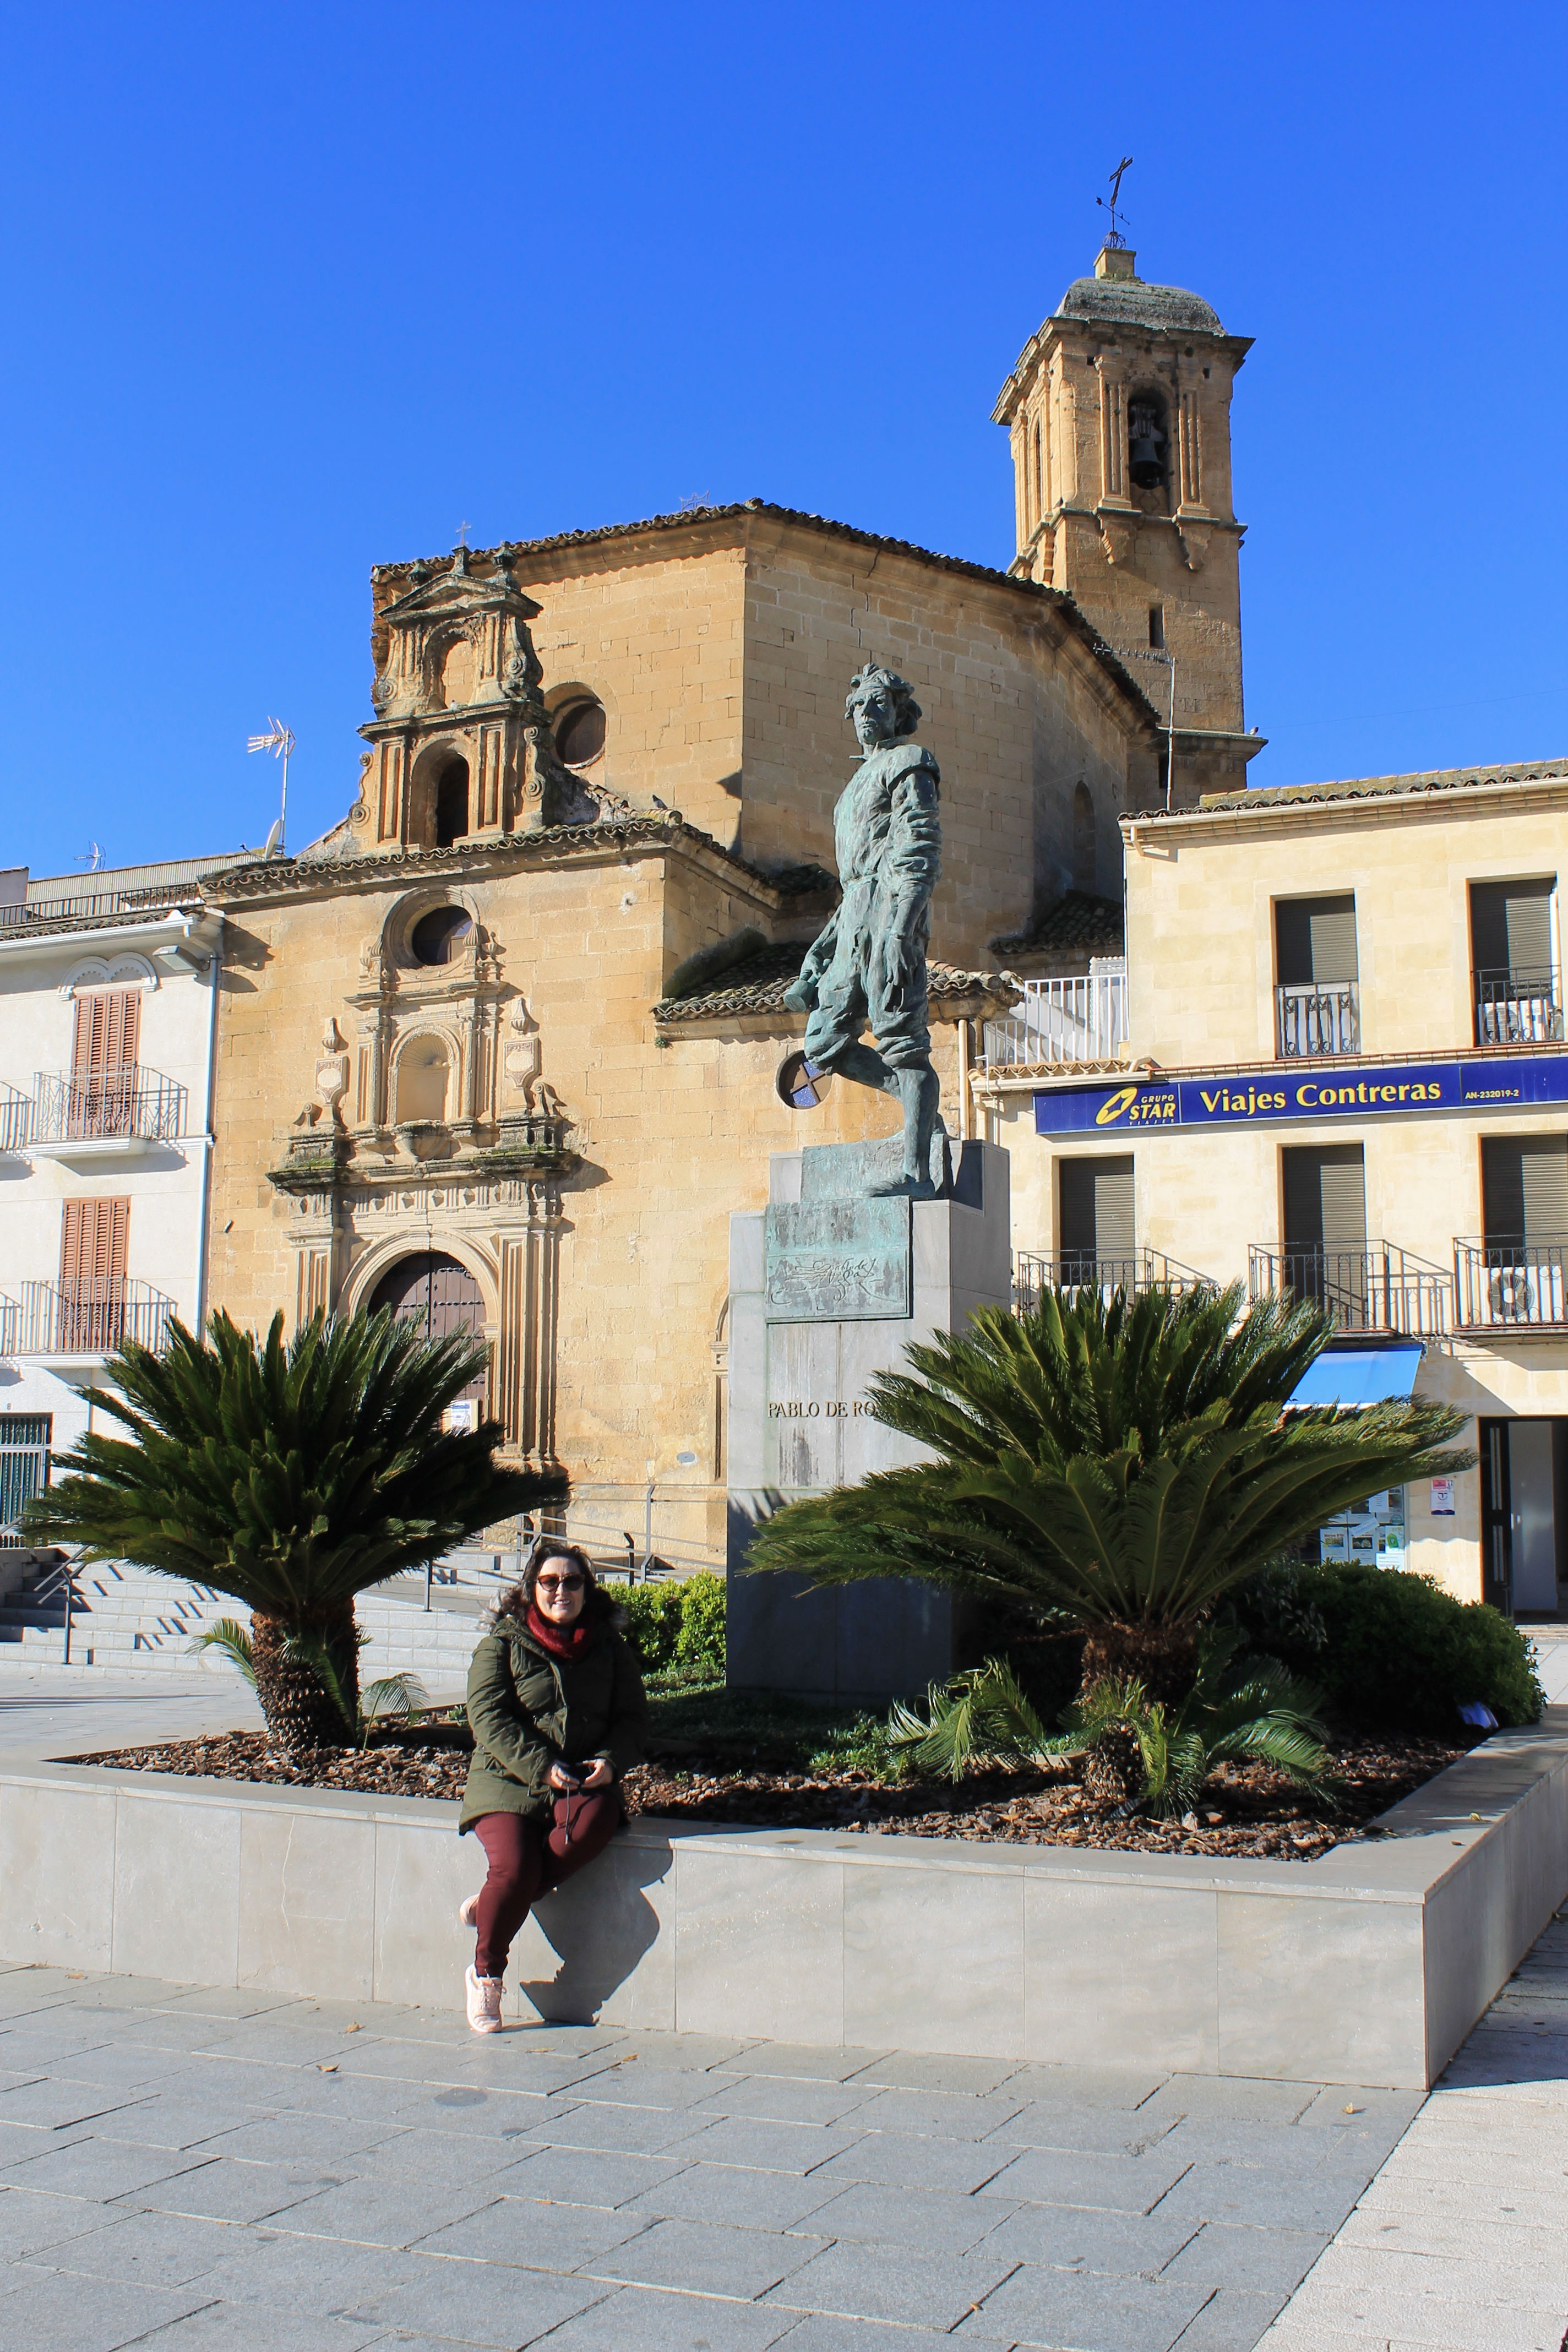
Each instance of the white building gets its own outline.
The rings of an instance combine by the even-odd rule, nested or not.
[[[90,1391],[109,1352],[124,1335],[159,1345],[173,1315],[195,1327],[206,1309],[204,1265],[213,1055],[223,917],[202,905],[195,877],[235,859],[200,859],[28,881],[24,870],[0,876],[0,1543],[26,1497],[41,1481],[47,1454],[67,1450],[89,1425]]]

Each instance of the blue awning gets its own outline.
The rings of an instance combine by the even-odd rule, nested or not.
[[[1326,1349],[1315,1360],[1288,1402],[1289,1407],[1321,1406],[1364,1407],[1384,1402],[1409,1399],[1424,1351],[1420,1342],[1374,1347]]]

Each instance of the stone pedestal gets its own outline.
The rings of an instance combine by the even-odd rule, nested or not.
[[[813,1147],[772,1158],[769,1209],[731,1217],[728,1676],[731,1686],[879,1705],[894,1696],[914,1694],[966,1662],[962,1607],[938,1589],[895,1579],[813,1592],[795,1576],[747,1577],[740,1572],[757,1524],[788,1501],[922,1459],[922,1450],[869,1417],[866,1390],[874,1372],[905,1369],[908,1343],[964,1328],[973,1308],[1009,1303],[1011,1289],[1009,1162],[1005,1150],[976,1141],[952,1145],[952,1180],[947,1195],[930,1202],[866,1198],[868,1186],[898,1170],[899,1139],[879,1144]]]

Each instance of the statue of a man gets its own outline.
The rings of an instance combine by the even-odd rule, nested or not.
[[[812,1065],[900,1097],[904,1119],[902,1173],[897,1181],[875,1190],[929,1199],[936,1192],[929,1164],[941,1091],[930,1057],[927,956],[930,898],[940,874],[939,768],[931,752],[910,741],[921,714],[907,682],[869,661],[852,682],[846,708],[863,751],[862,764],[837,803],[834,824],[842,902],[806,954],[799,977],[785,993],[785,1003],[808,1014],[804,1050]],[[868,1026],[877,1041],[874,1048],[860,1041]]]

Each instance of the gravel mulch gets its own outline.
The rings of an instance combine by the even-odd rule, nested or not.
[[[1310,1861],[1338,1843],[1361,1836],[1378,1814],[1467,1752],[1465,1745],[1411,1739],[1337,1742],[1333,1750],[1341,1796],[1337,1811],[1322,1811],[1265,1767],[1221,1766],[1205,1785],[1197,1809],[1181,1821],[1116,1820],[1089,1803],[1070,1768],[972,1770],[957,1787],[924,1780],[889,1785],[860,1769],[822,1773],[744,1769],[684,1753],[678,1764],[656,1759],[628,1774],[624,1789],[630,1811],[680,1821],[1107,1848],[1123,1851]],[[460,1727],[431,1726],[416,1739],[380,1736],[365,1749],[323,1749],[294,1761],[271,1752],[263,1733],[242,1732],[73,1758],[73,1762],[200,1777],[321,1788],[404,1798],[458,1799],[462,1792],[469,1751]]]

